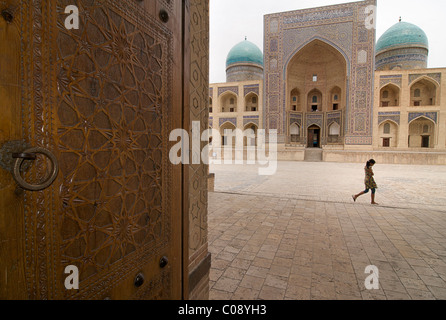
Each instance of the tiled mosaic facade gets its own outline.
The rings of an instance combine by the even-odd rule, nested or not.
[[[219,125],[220,127],[224,125],[224,124],[228,122],[232,124],[236,127],[237,127],[237,118],[235,117],[233,118],[220,118],[219,121]]]
[[[419,117],[424,117],[428,119],[430,119],[436,123],[437,123],[438,115],[438,113],[436,112],[413,112],[409,113],[409,123],[416,119],[421,118]]]
[[[209,120],[209,128],[216,130],[223,136],[225,129],[233,128],[243,131],[255,125],[255,130],[263,129],[263,80],[254,80],[252,81],[244,81],[225,83],[210,84],[209,97],[212,102],[212,109]],[[212,143],[214,151],[222,147],[222,140],[214,137]],[[228,94],[234,99],[233,104],[229,103],[230,109],[224,109],[225,98]]]
[[[277,129],[279,134],[278,141],[283,144],[286,140],[288,122],[286,108],[286,72],[288,64],[294,55],[314,40],[319,40],[338,50],[346,60],[348,81],[347,86],[347,104],[344,129],[345,145],[372,145],[372,124],[375,30],[367,26],[368,11],[367,6],[376,6],[376,0],[367,0],[358,2],[266,15],[264,23],[265,91],[265,105],[264,128],[269,129]],[[322,124],[324,120],[316,120]]]
[[[249,124],[255,124],[258,128],[260,125],[260,121],[259,116],[244,116],[243,119],[243,126],[245,127]]]
[[[417,69],[386,71],[375,71],[375,88],[380,90],[375,90],[374,119],[374,148],[387,151],[392,150],[409,150],[426,151],[432,150],[444,152],[446,145],[446,123],[444,119],[446,92],[443,88],[442,80],[445,76],[446,69],[441,68],[433,69]],[[388,87],[390,83],[393,87],[387,91],[393,91],[388,98],[383,97],[383,89]],[[425,98],[415,96],[415,89],[419,89],[426,94]],[[381,102],[392,100],[398,101],[395,105],[385,105]],[[384,132],[385,124],[390,124],[391,132]],[[422,139],[429,139],[423,147]],[[413,101],[419,101],[419,105],[415,105]]]
[[[399,125],[400,124],[401,112],[379,112],[378,120],[378,124],[380,125],[385,122],[389,120],[394,122]]]
[[[232,87],[219,87],[218,90],[218,96],[219,96],[228,91],[232,92],[237,95],[239,94],[239,90],[238,86],[234,86]],[[214,91],[211,88],[212,92]]]
[[[441,85],[441,78],[442,74],[440,73],[423,73],[419,74],[410,74],[409,77],[409,85],[420,78],[425,77],[427,77],[431,79],[429,80],[434,80],[439,84],[437,85]]]
[[[405,69],[427,68],[428,59],[428,50],[420,48],[406,48],[404,49],[400,49],[388,51],[381,54],[377,55],[376,60],[376,70],[391,70],[395,67],[399,67]]]
[[[402,86],[402,75],[382,75],[384,76],[380,76],[380,88],[381,88],[389,84],[393,84],[399,87],[400,89]]]
[[[260,67],[254,64],[250,65],[242,64],[235,64],[237,65],[230,66],[227,70],[227,79],[226,77],[227,82],[235,82],[244,81],[259,80],[263,79],[263,68]]]
[[[244,88],[244,94],[245,98],[248,94],[252,93],[255,93],[258,97],[260,93],[260,88],[258,84],[254,84],[256,85],[245,85]]]

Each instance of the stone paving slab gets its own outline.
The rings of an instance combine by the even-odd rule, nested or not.
[[[416,177],[431,178],[431,186],[440,185],[445,187],[446,167],[405,166],[404,170],[391,166],[375,166],[377,184],[389,184],[389,190],[393,190],[397,184],[403,190],[376,196],[383,205],[377,206],[369,205],[366,196],[356,203],[348,200],[348,195],[361,180],[355,177],[361,173],[361,166],[348,164],[332,164],[327,168],[319,163],[279,163],[278,173],[271,177],[258,177],[254,167],[211,167],[211,171],[216,173],[216,192],[209,194],[209,249],[212,254],[210,298],[228,300],[283,300],[334,299],[353,300],[386,299],[390,300],[427,299],[446,299],[446,211],[444,207],[444,191],[437,189],[428,190]],[[379,269],[379,290],[367,290],[365,286],[367,275],[364,270],[372,264]],[[323,195],[316,199],[308,198],[295,190],[306,190],[307,184]],[[405,200],[405,192],[416,192],[418,199],[410,201]],[[412,183],[400,183],[399,177],[406,176],[406,172],[413,179]]]
[[[255,165],[212,165],[210,171],[215,174],[215,192],[231,192],[239,194],[251,194],[277,196],[290,198],[334,202],[351,202],[351,194],[356,194],[364,189],[364,164],[346,163],[279,162],[276,175],[271,176],[258,176],[259,167]],[[382,206],[441,210],[446,211],[446,166],[428,166],[390,165],[377,163],[374,167],[375,179],[378,185],[377,200]],[[370,196],[366,195],[358,199],[359,203],[365,204],[370,203]]]

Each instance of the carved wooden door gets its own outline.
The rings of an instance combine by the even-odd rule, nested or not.
[[[308,146],[306,147],[311,148],[313,148],[314,134],[314,130],[312,129],[308,129]]]
[[[169,131],[182,126],[182,11],[182,0],[0,0],[0,111],[0,234],[0,299],[180,299],[182,295],[182,175],[181,168],[175,167],[169,161]],[[43,191],[26,191],[13,178],[11,163],[19,164],[19,174],[30,186],[46,181],[56,172],[55,181]],[[76,273],[64,273],[69,265],[79,270],[79,289],[67,289],[65,280]],[[79,28],[66,29],[75,23],[75,11],[65,11],[70,4],[78,8]],[[75,284],[75,278],[70,278],[69,284]]]

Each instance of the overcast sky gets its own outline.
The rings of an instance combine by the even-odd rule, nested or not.
[[[244,40],[246,35],[249,41],[253,42],[263,51],[263,16],[267,14],[344,3],[355,2],[347,0],[210,0],[210,83],[226,82],[225,64],[227,55],[232,47]],[[386,30],[399,21],[400,15],[403,21],[412,23],[423,29],[429,38],[430,50],[428,68],[446,67],[446,0],[378,0],[377,25],[376,35],[378,39]]]

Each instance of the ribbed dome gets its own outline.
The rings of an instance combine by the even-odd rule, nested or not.
[[[258,65],[263,66],[263,55],[260,49],[253,43],[247,40],[245,40],[234,46],[230,51],[227,57],[226,64],[227,67],[234,64],[239,63],[253,63]]]
[[[378,54],[386,50],[399,48],[406,47],[421,47],[427,49],[429,48],[429,42],[426,33],[422,29],[415,25],[410,23],[404,22],[399,22],[390,28],[381,36],[376,45],[376,53]]]

